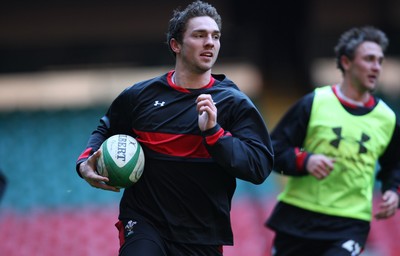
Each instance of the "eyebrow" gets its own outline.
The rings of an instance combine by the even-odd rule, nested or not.
[[[194,33],[198,32],[203,33],[204,32],[208,32],[208,30],[204,29],[197,29],[199,30],[195,30],[191,31]],[[215,34],[221,34],[220,30],[214,30],[210,33]]]

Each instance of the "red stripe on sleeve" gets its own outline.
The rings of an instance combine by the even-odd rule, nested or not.
[[[303,151],[299,151],[301,150],[297,147],[295,148],[296,160],[296,170],[299,171],[303,171],[305,169],[304,164],[304,162],[307,156],[307,152]]]
[[[92,148],[87,148],[78,158],[78,160],[84,159],[89,157],[90,155],[91,150],[92,152]]]
[[[223,128],[220,128],[216,133],[210,136],[207,136],[206,139],[206,143],[211,146],[215,144],[219,138],[225,135],[231,136],[231,134],[229,132],[225,134],[225,132]]]

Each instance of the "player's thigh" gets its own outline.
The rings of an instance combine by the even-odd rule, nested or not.
[[[203,256],[221,256],[223,255],[223,251],[222,246],[208,245],[185,244],[179,243],[169,243],[167,242],[168,251],[171,256],[186,256],[190,255]]]
[[[131,255],[140,256],[166,256],[166,255],[163,251],[158,244],[153,241],[146,239],[137,239],[133,241],[130,241],[121,248],[119,256],[133,256]]]
[[[149,224],[145,221],[138,219],[124,219],[119,221],[116,225],[119,231],[120,245],[120,255],[126,256],[124,255],[147,256],[151,255],[158,256],[166,256],[167,254],[164,241],[160,236],[157,230],[153,226]]]
[[[347,240],[332,240],[312,239],[308,239],[301,237],[289,235],[287,234],[277,233],[274,240],[272,251],[271,255],[276,256],[291,256],[295,255],[310,256],[357,256],[360,252],[360,248],[356,242],[352,243]]]
[[[309,245],[308,241],[299,237],[289,235],[284,233],[276,232],[273,243],[271,254],[273,256],[280,256],[303,255],[310,255],[305,253],[310,251],[309,249]]]

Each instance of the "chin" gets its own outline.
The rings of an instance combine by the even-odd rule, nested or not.
[[[210,71],[212,68],[211,64],[210,66],[202,66],[197,69],[202,73],[204,73]]]
[[[366,87],[367,91],[371,92],[371,93],[377,90],[376,89],[377,86],[374,84],[375,85],[367,86]]]

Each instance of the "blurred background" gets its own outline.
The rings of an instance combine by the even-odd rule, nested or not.
[[[76,174],[75,161],[86,145],[88,137],[111,102],[123,89],[136,82],[167,72],[173,68],[174,60],[165,43],[165,34],[173,9],[185,6],[192,1],[157,0],[149,1],[105,0],[55,1],[45,0],[29,1],[23,0],[3,3],[0,9],[0,168],[7,182],[0,204],[0,255],[49,255],[106,256],[117,255],[118,247],[117,231],[113,226],[117,219],[120,194],[93,189]],[[216,0],[208,1],[217,8],[223,19],[220,57],[213,73],[226,73],[247,94],[252,98],[264,116],[270,131],[293,102],[316,86],[340,82],[340,74],[335,65],[333,49],[341,33],[353,26],[372,25],[380,28],[386,32],[390,40],[378,93],[398,114],[400,109],[400,0],[325,0],[262,1]],[[273,234],[263,226],[284,183],[282,178],[272,174],[263,185],[256,186],[239,180],[232,208],[232,219],[236,246],[224,248],[226,256],[268,256]],[[395,218],[385,221],[373,221],[369,243],[364,256],[399,256],[400,218],[398,213]]]

